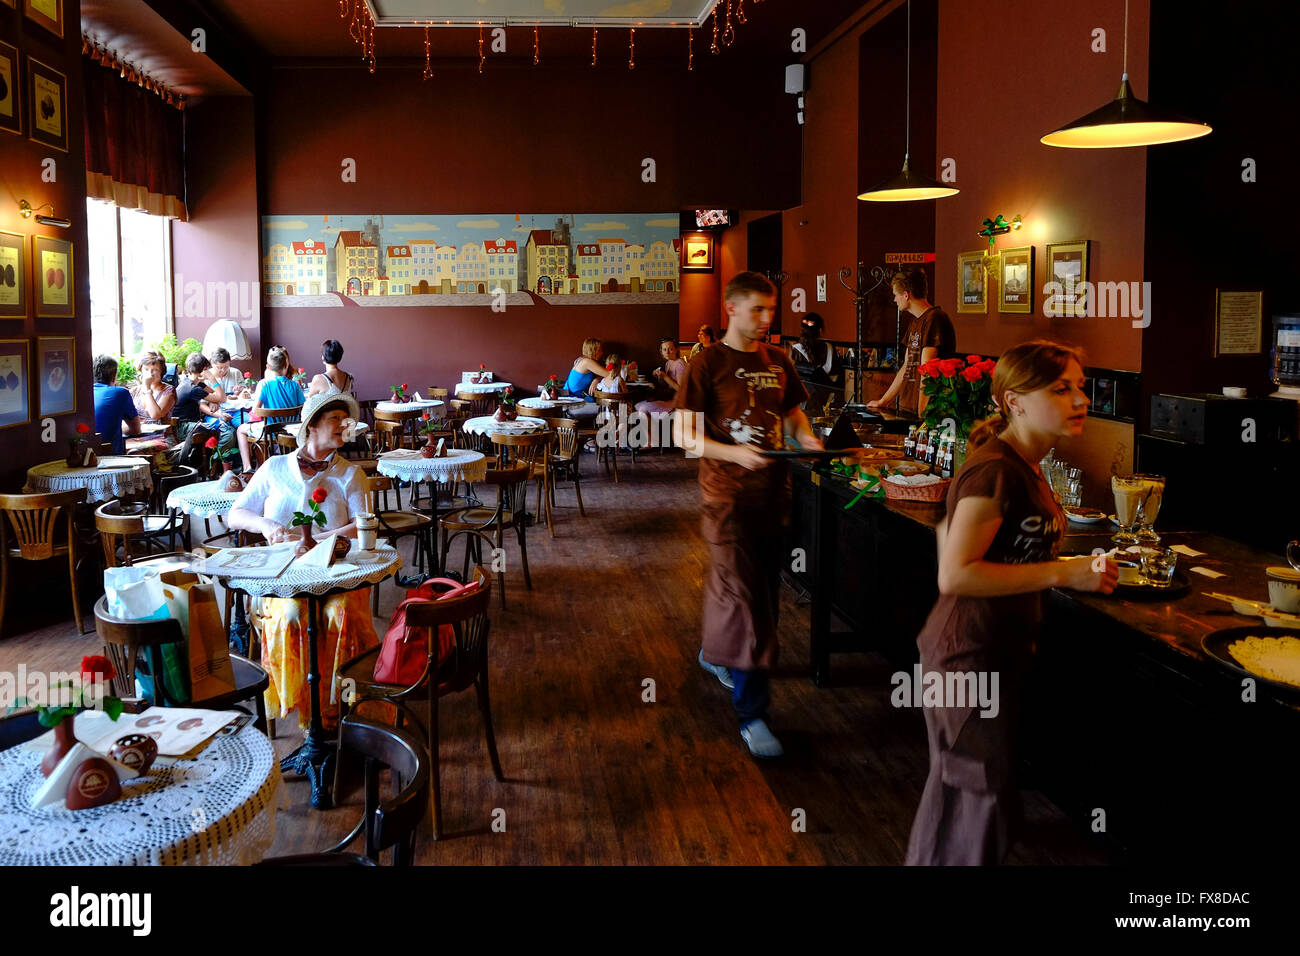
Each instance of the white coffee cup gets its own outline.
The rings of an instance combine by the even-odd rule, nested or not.
[[[1267,568],[1269,599],[1274,609],[1288,613],[1300,613],[1300,572],[1288,567],[1277,566]]]
[[[377,516],[371,513],[363,513],[356,516],[357,535],[358,549],[366,551],[370,551],[374,549],[377,543],[377,535],[378,521]]]

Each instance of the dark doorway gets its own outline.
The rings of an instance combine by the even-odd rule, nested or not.
[[[605,287],[605,291],[610,292],[619,292],[619,285],[616,278],[611,278]]]
[[[780,271],[782,259],[782,216],[779,212],[753,221],[748,224],[748,242],[747,269],[765,274],[770,277]],[[771,331],[772,339],[781,334],[785,290],[778,288],[777,303]]]

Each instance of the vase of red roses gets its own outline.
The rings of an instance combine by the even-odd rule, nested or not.
[[[930,360],[919,367],[923,392],[928,398],[924,419],[928,431],[937,429],[942,433],[950,433],[959,439],[967,438],[975,423],[989,414],[992,408],[991,391],[991,377],[997,362],[969,354],[965,360],[958,357]]]
[[[42,774],[48,777],[77,742],[74,733],[75,715],[84,709],[101,709],[115,722],[124,709],[123,701],[107,692],[107,683],[117,675],[109,658],[99,655],[89,655],[82,658],[79,676],[62,674],[49,686],[46,700],[18,698],[8,710],[12,711],[34,705],[39,723],[44,727],[53,729],[55,734],[54,744],[44,757],[41,764]]]
[[[407,382],[399,385],[391,385],[390,390],[392,394],[390,400],[395,404],[405,404],[408,400],[406,393],[408,386]]]
[[[70,468],[94,467],[98,464],[96,452],[90,441],[91,427],[84,423],[76,424],[77,435],[69,438],[69,451],[65,463]]]
[[[502,394],[499,406],[493,417],[497,421],[515,421],[518,415],[516,402],[513,396],[513,386],[507,386]]]
[[[489,381],[489,377],[486,372],[486,365],[481,362],[478,372],[472,375],[470,380],[472,384],[481,384]]]
[[[560,385],[557,375],[551,375],[543,386],[540,392],[540,397],[545,400],[552,401],[559,397]]]
[[[435,436],[441,430],[441,423],[434,419],[431,413],[426,411],[421,415],[421,423],[418,430],[420,434],[425,435],[425,443],[420,447],[419,452],[422,458],[433,458],[437,453],[437,448]]]
[[[299,527],[301,531],[301,539],[298,549],[299,554],[304,553],[315,546],[315,542],[312,533],[313,526],[324,527],[326,520],[319,506],[327,499],[328,493],[325,488],[317,488],[311,494],[309,504],[310,510],[306,512],[294,511],[291,527]]]

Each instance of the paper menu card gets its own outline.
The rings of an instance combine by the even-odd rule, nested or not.
[[[1196,550],[1186,545],[1180,544],[1171,547],[1170,550],[1189,557],[1197,557],[1204,556],[1205,552]]]
[[[277,578],[294,560],[297,546],[296,542],[288,542],[280,545],[224,549],[196,563],[193,569],[196,573],[228,577],[261,578]]]
[[[74,730],[78,740],[102,754],[107,754],[118,739],[129,734],[144,734],[154,738],[162,756],[179,756],[187,753],[218,732],[221,728],[244,715],[237,711],[216,711],[200,709],[151,707],[139,714],[122,714],[116,722],[100,711],[87,711],[77,715]]]

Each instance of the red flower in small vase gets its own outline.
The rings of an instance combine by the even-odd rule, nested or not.
[[[89,434],[91,431],[90,425],[83,423],[79,423],[75,426],[78,434],[85,435]]]
[[[484,363],[480,363],[480,371],[485,371],[486,367]]]
[[[250,372],[245,372],[243,375],[244,380],[250,380],[252,377],[252,373]]]
[[[408,387],[409,387],[407,383],[402,383],[401,387],[404,392]]]
[[[213,436],[208,439],[205,443],[205,448],[210,449],[214,449],[218,446],[218,441],[217,437]]]
[[[323,488],[317,488],[312,492],[311,499],[314,503],[319,504],[323,503],[327,497],[327,491]]]
[[[81,671],[83,682],[88,683],[96,679],[107,681],[113,679],[117,674],[110,660],[102,655],[89,655],[83,657],[81,663]]]

